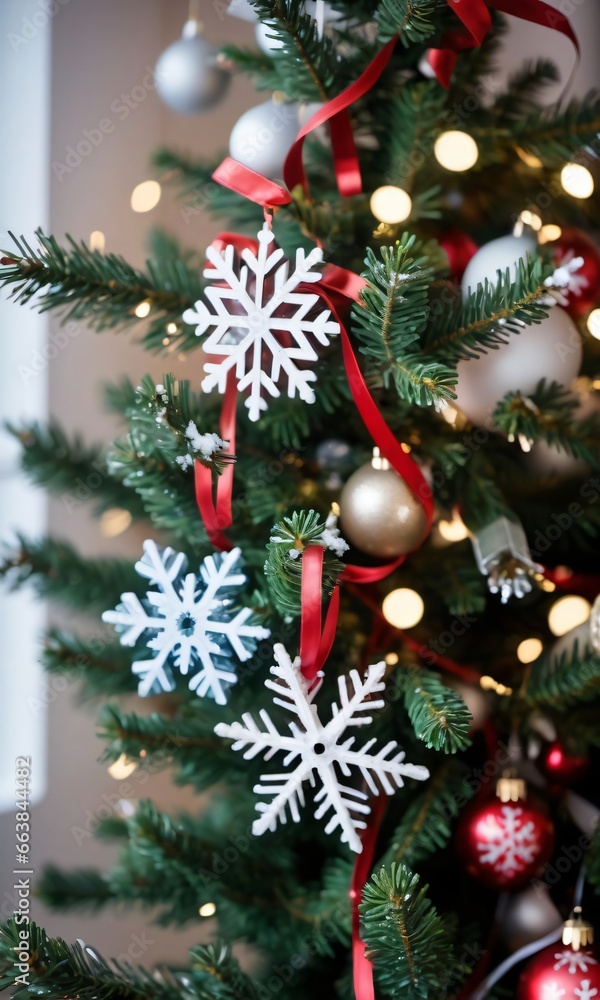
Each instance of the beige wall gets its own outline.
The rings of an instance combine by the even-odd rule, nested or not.
[[[186,244],[203,247],[211,240],[216,224],[203,215],[186,224],[175,201],[166,192],[158,208],[147,215],[134,215],[128,205],[133,185],[151,175],[147,164],[150,152],[162,143],[201,155],[225,149],[231,127],[242,110],[257,102],[247,80],[236,79],[225,102],[205,117],[186,119],[167,111],[153,91],[121,122],[110,109],[116,98],[140,85],[162,49],[179,34],[187,6],[180,0],[68,0],[52,22],[52,161],[65,162],[65,150],[106,117],[115,118],[115,130],[76,168],[59,180],[47,164],[51,183],[51,230],[59,236],[67,232],[86,239],[98,228],[106,234],[107,248],[124,254],[133,263],[142,264],[148,227],[158,222],[177,232]],[[84,826],[88,809],[94,814],[118,785],[96,761],[101,748],[94,731],[95,706],[77,706],[75,688],[53,692],[49,709],[49,781],[47,797],[34,813],[35,834],[34,851],[38,869],[48,860],[65,867],[85,865],[106,867],[114,856],[112,848],[88,838],[78,847],[71,828]],[[116,421],[102,410],[99,384],[126,373],[136,380],[148,370],[158,377],[167,366],[198,383],[197,358],[164,361],[144,354],[129,335],[109,333],[94,335],[81,330],[48,367],[50,411],[62,424],[92,440],[108,440],[116,434]],[[52,932],[73,939],[80,936],[106,954],[122,955],[148,924],[143,911],[99,916],[49,913],[35,905],[34,915]],[[137,529],[111,541],[101,536],[87,503],[71,514],[59,500],[51,501],[50,522],[53,533],[66,537],[88,553],[138,553],[141,537]],[[525,56],[556,55],[568,73],[573,57],[569,43],[551,33],[519,24],[510,37],[503,70],[516,67]],[[582,38],[584,53],[576,90],[585,91],[594,81],[599,6],[592,1],[572,2],[573,20]],[[172,932],[151,929],[147,938],[153,942],[143,960],[150,964],[164,959],[179,961],[189,945],[200,939],[200,929]],[[208,38],[217,43],[223,39],[251,41],[251,27],[238,19],[219,16],[219,4],[201,0]],[[189,789],[173,789],[167,774],[144,786],[143,796],[150,794],[160,808],[196,810],[198,801]],[[12,817],[3,817],[0,831],[4,845],[8,845]]]

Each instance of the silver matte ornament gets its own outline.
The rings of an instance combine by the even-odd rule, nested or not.
[[[487,577],[490,592],[494,594],[499,593],[502,603],[507,603],[510,597],[522,598],[533,589],[532,577],[544,569],[532,560],[526,536],[521,523],[504,517],[500,517],[475,533],[471,537],[477,565],[481,573]]]
[[[296,138],[300,128],[298,117],[299,105],[295,103],[285,103],[270,99],[244,112],[232,129],[229,142],[229,151],[232,158],[262,175],[271,179],[282,179],[283,168],[289,150]]]
[[[340,499],[342,532],[351,544],[364,553],[379,558],[394,558],[414,550],[423,540],[427,531],[427,519],[423,507],[402,478],[379,453],[375,448],[373,460],[356,471],[344,485]]]
[[[218,64],[218,51],[202,36],[200,22],[190,18],[185,24],[181,38],[168,47],[158,59],[155,72],[158,93],[165,104],[180,114],[193,115],[201,113],[215,107],[224,96],[229,86],[231,77],[229,73]]]

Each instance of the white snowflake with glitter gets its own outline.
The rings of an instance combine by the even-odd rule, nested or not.
[[[486,840],[476,844],[481,863],[491,865],[496,872],[510,875],[519,873],[535,860],[539,852],[539,843],[535,825],[531,820],[524,822],[522,807],[506,805],[501,808],[501,817],[489,817],[488,827],[485,832]]]
[[[371,795],[379,795],[381,788],[387,795],[402,787],[404,778],[427,779],[430,774],[425,766],[404,763],[404,751],[396,752],[397,744],[394,740],[377,750],[375,737],[355,749],[355,737],[347,734],[350,728],[371,724],[373,710],[383,707],[383,699],[368,700],[384,690],[385,662],[370,666],[363,681],[355,669],[349,675],[338,679],[339,703],[332,703],[330,722],[322,724],[313,701],[322,683],[322,674],[310,683],[301,674],[299,657],[293,663],[283,645],[278,644],[273,647],[276,664],[271,667],[272,678],[264,683],[274,694],[273,702],[291,713],[294,718],[289,724],[290,735],[280,733],[265,709],[260,711],[261,728],[250,713],[243,714],[241,723],[218,724],[215,729],[217,735],[234,740],[233,750],[245,750],[244,757],[249,760],[260,754],[268,761],[279,752],[284,754],[282,765],[286,772],[262,774],[253,791],[264,797],[255,807],[261,816],[253,823],[252,832],[256,835],[275,830],[278,822],[287,823],[287,812],[294,822],[301,821],[300,807],[305,806],[304,787],[307,781],[314,787],[320,785],[314,796],[315,818],[320,819],[331,813],[324,831],[329,834],[339,827],[342,841],[359,854],[362,848],[359,832],[366,828],[365,818],[370,812],[367,792],[345,782],[355,775]]]
[[[239,590],[246,584],[246,577],[239,568],[240,549],[207,557],[200,566],[199,576],[186,572],[187,562],[185,555],[168,548],[161,551],[153,540],[144,541],[144,556],[136,565],[136,571],[158,589],[148,591],[141,601],[135,593],[123,593],[118,608],[103,613],[103,620],[114,625],[121,634],[121,645],[134,646],[144,633],[151,635],[146,646],[154,652],[153,658],[134,661],[132,669],[139,678],[138,693],[143,697],[160,690],[169,691],[174,689],[173,667],[185,676],[190,675],[189,687],[201,697],[210,696],[220,705],[227,702],[227,690],[237,679],[233,660],[246,661],[253,655],[257,640],[270,636],[269,630],[247,622],[253,612],[237,604]]]
[[[314,403],[316,374],[309,366],[319,358],[314,343],[327,346],[331,336],[339,334],[340,328],[328,309],[320,305],[317,293],[297,291],[298,285],[318,282],[322,275],[314,268],[323,262],[323,252],[317,247],[306,256],[303,249],[298,249],[293,270],[281,249],[273,247],[274,234],[265,226],[258,234],[258,249],[255,255],[248,247],[242,251],[240,267],[236,264],[237,250],[229,243],[220,254],[213,246],[207,249],[209,265],[203,275],[212,282],[205,290],[206,301],[200,300],[183,314],[184,321],[196,327],[196,335],[200,336],[213,328],[203,345],[204,354],[220,356],[218,361],[204,363],[205,376],[200,387],[207,393],[215,389],[224,394],[229,372],[234,370],[239,392],[248,392],[246,403],[251,421],[256,421],[268,405],[263,392],[273,397],[280,396],[279,379],[285,377],[289,397],[299,396],[304,402]]]
[[[589,966],[598,964],[596,959],[587,952],[575,951],[568,949],[554,954],[555,962],[553,966],[555,972],[567,966],[569,974],[574,975],[577,973],[587,973]]]

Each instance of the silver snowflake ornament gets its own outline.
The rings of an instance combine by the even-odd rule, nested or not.
[[[102,619],[116,626],[122,645],[134,646],[144,633],[150,636],[145,645],[154,652],[153,658],[134,661],[132,669],[139,677],[138,694],[143,697],[160,690],[169,691],[174,689],[173,669],[190,678],[188,687],[201,697],[210,696],[219,704],[226,704],[228,688],[237,681],[233,660],[247,661],[252,655],[258,640],[269,636],[270,630],[247,622],[253,612],[237,604],[239,591],[246,583],[246,576],[239,570],[240,548],[206,557],[200,566],[199,576],[186,572],[187,562],[185,555],[168,548],[161,551],[153,540],[144,541],[144,555],[134,568],[156,588],[148,591],[141,601],[135,593],[124,593],[116,609],[104,612]]]
[[[385,662],[369,666],[364,680],[355,669],[349,675],[338,679],[339,703],[332,703],[330,721],[322,725],[313,702],[322,682],[322,674],[313,682],[308,682],[301,673],[299,657],[293,662],[283,646],[276,643],[274,650],[276,664],[271,667],[272,678],[264,683],[274,694],[273,703],[289,711],[294,718],[289,724],[290,735],[280,733],[265,709],[260,711],[261,728],[250,713],[245,713],[240,722],[218,724],[215,729],[217,735],[234,740],[233,750],[245,750],[244,757],[250,759],[262,754],[266,762],[279,752],[284,754],[282,766],[287,772],[263,774],[253,791],[264,797],[255,807],[261,815],[253,824],[252,831],[256,835],[275,830],[278,822],[286,824],[288,811],[293,822],[301,821],[300,807],[305,806],[304,787],[307,782],[312,786],[320,785],[314,796],[315,818],[320,819],[331,813],[324,830],[328,834],[339,828],[342,841],[358,854],[363,850],[359,832],[367,827],[364,817],[370,814],[369,794],[376,796],[382,790],[389,795],[402,786],[404,777],[424,780],[429,777],[428,768],[404,762],[404,751],[396,752],[397,744],[394,740],[379,748],[374,747],[377,739],[373,738],[355,748],[355,737],[347,732],[351,728],[369,725],[372,721],[372,712],[384,706],[383,699],[369,699],[384,690]],[[361,779],[362,789],[346,783],[353,776]]]
[[[200,300],[183,314],[184,321],[196,327],[196,335],[200,336],[213,328],[203,345],[204,354],[219,356],[219,361],[204,363],[205,376],[200,387],[207,393],[215,389],[224,394],[229,373],[234,372],[239,392],[247,393],[246,403],[251,421],[256,421],[268,406],[262,392],[273,397],[280,396],[279,379],[284,378],[290,398],[297,394],[307,404],[315,401],[314,383],[317,376],[310,366],[319,358],[314,344],[328,346],[330,336],[339,334],[340,328],[316,293],[297,291],[299,285],[318,282],[322,275],[314,268],[323,262],[323,252],[317,247],[306,256],[303,249],[297,249],[293,271],[281,248],[274,247],[274,234],[265,226],[258,234],[258,248],[255,254],[249,247],[242,251],[239,265],[235,247],[229,243],[220,254],[213,246],[207,249],[209,265],[203,274],[212,283],[205,290],[206,301]]]

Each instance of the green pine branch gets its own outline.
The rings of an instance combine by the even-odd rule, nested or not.
[[[144,317],[146,328],[141,340],[148,349],[161,349],[165,340],[188,350],[198,345],[193,331],[182,322],[181,316],[201,295],[203,287],[200,272],[195,268],[190,268],[182,257],[147,262],[146,272],[130,266],[120,255],[89,250],[84,242],[77,243],[67,235],[67,246],[61,246],[55,238],[38,232],[39,247],[33,250],[23,237],[19,240],[11,234],[15,250],[4,250],[0,272],[0,287],[6,287],[17,302],[36,306],[40,311],[57,310],[64,320],[85,320],[90,328],[99,332],[107,329],[130,326],[140,322],[135,309],[144,303],[150,307]],[[169,323],[176,327],[173,333],[167,330]]]
[[[82,557],[67,543],[48,538],[35,541],[19,536],[17,549],[8,555],[0,565],[0,578],[5,577],[10,585],[16,588],[28,582],[32,583],[39,595],[81,610],[104,609],[111,606],[123,591],[138,591],[140,582],[131,562],[123,560],[96,560]]]
[[[555,382],[546,383],[542,378],[531,394],[524,398],[520,392],[508,393],[498,404],[492,416],[496,427],[511,439],[522,436],[532,442],[542,440],[548,444],[575,457],[596,466],[600,461],[600,417],[596,414],[577,420],[577,410],[581,402],[569,389]]]
[[[465,749],[471,744],[468,736],[472,718],[461,697],[452,689],[445,687],[438,676],[428,671],[413,669],[406,671],[398,671],[394,678],[397,691],[404,693],[405,706],[416,736],[429,748],[449,754]]]
[[[212,215],[228,218],[236,229],[256,233],[263,221],[263,213],[260,206],[214,181],[212,175],[222,158],[210,162],[195,160],[182,153],[161,147],[152,154],[151,163],[161,175],[161,182],[178,188],[182,203],[179,210],[182,220],[189,225],[202,218],[207,212]]]
[[[509,269],[504,272],[498,271],[494,286],[487,281],[465,298],[445,305],[443,309],[431,309],[432,320],[427,331],[425,352],[448,362],[475,358],[480,354],[507,342],[509,336],[518,334],[525,325],[540,321],[547,317],[549,309],[542,301],[548,290],[544,282],[553,272],[553,268],[543,265],[542,260],[528,258],[527,262],[520,260],[514,280]]]
[[[591,91],[582,99],[573,99],[564,110],[557,111],[555,107],[545,110],[535,109],[516,123],[512,136],[512,140],[515,146],[519,146],[540,159],[548,167],[560,167],[581,150],[597,141],[597,136],[600,130],[600,91]]]
[[[267,549],[265,572],[274,606],[282,616],[291,615],[295,617],[299,615],[301,604],[302,554],[305,548],[312,544],[323,544],[322,537],[327,525],[314,510],[294,512],[290,517],[285,517],[273,527]],[[322,595],[324,601],[328,599],[345,567],[343,563],[325,547],[322,582]]]
[[[429,997],[441,998],[448,995],[447,990],[452,984],[458,986],[466,970],[457,959],[454,951],[453,930],[449,922],[440,916],[426,895],[428,886],[421,886],[419,877],[403,865],[394,863],[388,868],[384,867],[365,885],[360,906],[362,937],[367,947],[367,954],[373,963],[376,981],[385,994],[403,1000],[417,1000]]]
[[[589,647],[580,648],[576,641],[571,653],[565,652],[559,657],[545,656],[535,661],[526,680],[520,690],[516,692],[514,697],[529,709],[551,707],[561,710],[579,703],[592,701],[600,696],[600,656]]]
[[[405,47],[415,44],[422,44],[436,32],[436,25],[433,18],[438,4],[433,0],[381,0],[377,10],[377,18],[379,26],[378,34],[381,39],[387,41],[397,34]]]
[[[108,634],[102,632],[89,636],[78,636],[64,630],[52,629],[46,635],[42,652],[42,663],[48,672],[80,681],[82,694],[85,698],[112,696],[131,692],[136,689],[137,681],[131,670],[132,652],[109,638]]]
[[[185,997],[195,1000],[257,1000],[256,985],[240,969],[228,946],[220,942],[193,948],[190,952],[190,967],[183,970],[161,966],[155,969],[137,967],[128,962],[103,959],[94,949],[79,942],[72,945],[59,938],[51,937],[33,922],[27,928],[28,971],[25,975],[15,968],[15,950],[23,946],[23,925],[12,917],[0,928],[0,989],[14,986],[12,997],[17,1000],[33,997],[44,997],[48,1000],[62,1000],[66,997],[76,997],[80,1000],[180,1000]],[[16,979],[16,975],[23,975],[23,979]]]
[[[415,238],[405,233],[394,247],[381,247],[380,256],[368,249],[363,275],[369,283],[360,293],[360,304],[352,309],[353,330],[362,345],[361,350],[375,364],[386,382],[392,380],[400,397],[410,403],[424,406],[454,398],[453,386],[456,382],[456,372],[441,363],[424,359],[420,351],[420,338],[426,326],[429,311],[428,290],[432,274],[421,244],[415,242]]]
[[[393,862],[402,864],[413,869],[433,854],[447,846],[452,835],[452,822],[473,795],[473,790],[466,779],[466,767],[453,760],[446,762],[435,771],[423,790],[412,801],[395,830],[380,864],[387,868]]]

